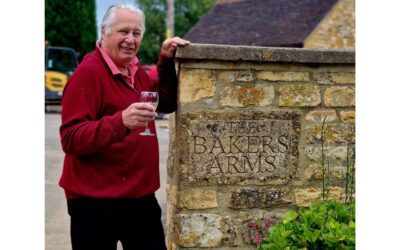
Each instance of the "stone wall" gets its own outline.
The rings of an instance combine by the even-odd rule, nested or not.
[[[332,9],[326,16],[319,24],[309,36],[304,43],[304,48],[330,48],[334,49],[343,48],[355,48],[355,0],[339,0]]]
[[[179,48],[176,55],[179,69],[179,94],[178,108],[172,129],[168,162],[167,199],[167,233],[166,238],[168,249],[254,249],[243,241],[242,234],[248,222],[263,219],[279,220],[290,209],[308,205],[321,198],[321,135],[323,130],[325,156],[331,170],[331,198],[340,199],[342,192],[342,181],[348,153],[354,151],[355,105],[355,51],[295,49],[206,45],[193,44],[185,48]]]

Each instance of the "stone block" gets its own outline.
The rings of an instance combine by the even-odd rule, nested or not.
[[[236,81],[237,77],[236,78],[237,72],[238,71],[231,70],[229,71],[223,71],[218,73],[217,76],[217,80],[222,81],[230,82],[231,83]]]
[[[306,129],[306,134],[307,142],[311,144],[320,144],[322,140],[322,135],[323,133],[324,142],[329,144],[330,143],[355,143],[355,126],[351,124],[325,124],[324,129],[322,134],[322,125],[308,126]]]
[[[286,204],[291,202],[289,190],[285,188],[272,188],[256,189],[246,188],[244,189],[240,189],[231,193],[231,198],[230,207],[234,209],[247,208],[259,208],[270,207],[275,205],[279,205]]]
[[[223,71],[217,74],[217,80],[231,83],[236,82],[254,82],[255,78],[255,73],[250,70],[230,70],[226,71]]]
[[[248,70],[246,71],[239,71],[237,75],[237,81],[240,82],[253,82],[255,79],[254,73],[252,71]]]
[[[180,70],[179,89],[179,100],[181,104],[187,104],[194,103],[204,98],[210,98],[214,96],[216,88],[215,83],[216,80],[213,71],[209,70],[199,69],[195,69],[191,70]]]
[[[176,209],[175,206],[174,206],[168,202],[167,201],[166,208],[166,226],[170,232],[175,230],[173,230],[175,226],[174,222]]]
[[[338,160],[342,161],[346,160],[347,156],[347,150],[348,150],[347,146],[328,146],[324,147],[324,153],[327,159],[331,160],[332,161],[338,161]],[[305,148],[305,153],[308,158],[316,162],[320,162],[321,161],[322,153],[322,148],[318,146],[309,146]]]
[[[237,245],[237,233],[232,219],[228,216],[224,217],[216,214],[179,214],[177,217],[178,229],[177,234],[177,244],[183,247],[210,247],[233,246]]]
[[[299,206],[308,206],[314,203],[318,202],[322,200],[322,189],[319,187],[308,187],[304,188],[296,188],[295,191],[295,199],[298,207]],[[341,198],[344,193],[342,188],[333,186],[334,187],[330,187],[329,193],[328,197],[339,202]]]
[[[169,201],[170,202],[174,205],[177,205],[177,189],[176,185],[168,184],[166,185],[166,189]]]
[[[312,81],[319,84],[355,84],[355,73],[353,72],[315,72],[314,74],[313,72],[313,77]]]
[[[354,107],[355,105],[355,89],[352,87],[344,87],[332,86],[334,87],[329,87],[325,90],[324,97],[324,105],[328,107]]]
[[[284,72],[264,71],[262,71],[257,73],[257,75],[258,79],[262,80],[273,81],[284,81],[288,82],[295,81],[307,82],[310,80],[309,77],[309,73],[307,72],[292,72],[288,71]]]
[[[288,107],[314,107],[320,105],[321,101],[320,89],[318,85],[302,84],[292,84],[283,86],[279,90],[279,106]]]
[[[176,245],[172,240],[170,237],[166,236],[165,240],[166,242],[166,246],[168,250],[177,250],[177,246]]]
[[[217,193],[215,190],[193,189],[188,189],[186,190],[182,190],[180,193],[180,207],[182,208],[195,209],[200,209],[213,208],[218,207],[217,197]]]
[[[332,109],[328,109],[330,110],[314,110],[307,113],[306,118],[307,121],[318,122],[323,122],[324,118],[325,120],[325,122],[331,122],[336,120],[337,118],[336,111]]]
[[[309,180],[313,179],[316,180],[322,180],[322,171],[321,164],[317,163],[315,163],[310,165],[305,169],[304,174],[304,178],[302,179]],[[346,171],[346,167],[341,165],[330,164],[329,170],[329,174],[328,174],[331,179],[334,178],[338,180],[344,179]],[[325,164],[326,166],[327,168],[327,164]]]
[[[340,113],[340,117],[342,121],[342,122],[347,123],[355,123],[355,111],[341,111]]]
[[[294,176],[297,168],[298,154],[298,142],[300,129],[299,112],[260,112],[254,111],[244,112],[203,112],[182,114],[178,122],[183,129],[180,137],[189,138],[180,145],[180,166],[188,166],[182,174],[181,180],[187,179],[192,184],[204,182],[208,184],[215,179],[220,184],[234,184],[240,182],[247,182],[263,184],[275,180],[288,180]]]
[[[223,106],[242,107],[250,105],[262,106],[266,106],[272,104],[274,99],[274,91],[273,86],[262,87],[244,86],[237,86],[233,87],[225,87],[222,91],[220,95],[220,104]]]

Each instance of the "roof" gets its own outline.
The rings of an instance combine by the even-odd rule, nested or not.
[[[310,34],[338,0],[235,0],[220,0],[184,37],[194,43],[211,44],[247,45],[254,46],[287,47],[303,47],[303,43]]]

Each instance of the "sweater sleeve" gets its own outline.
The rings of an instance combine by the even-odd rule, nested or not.
[[[176,111],[177,105],[177,89],[178,81],[175,68],[174,58],[164,58],[160,56],[157,64],[158,76],[159,76],[157,84],[158,84],[159,99],[159,103],[157,111],[163,113],[171,113]]]
[[[129,133],[123,124],[122,119],[122,110],[112,115],[100,117],[101,107],[104,91],[101,86],[102,79],[93,67],[83,66],[76,71],[70,79],[63,93],[62,106],[62,124],[60,128],[61,141],[62,147],[65,153],[73,155],[86,155],[95,153],[103,149],[111,144],[121,140]]]

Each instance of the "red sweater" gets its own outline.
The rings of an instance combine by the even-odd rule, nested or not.
[[[135,75],[135,89],[121,79],[119,75],[112,75],[98,48],[93,52],[87,54],[69,81],[63,93],[62,108],[62,123],[60,130],[62,147],[65,153],[63,172],[59,183],[65,190],[67,198],[83,197],[102,198],[130,198],[143,197],[156,191],[160,187],[159,174],[159,154],[157,137],[148,137],[137,135],[146,128],[142,127],[132,130],[127,129],[122,123],[122,111],[132,103],[140,101],[138,93],[145,90],[158,90],[160,96],[158,112],[167,113],[176,111],[177,79],[173,59],[166,59],[160,58],[158,65],[159,81],[155,82],[151,80],[140,65]],[[151,131],[155,133],[155,124],[153,120],[149,125]]]

